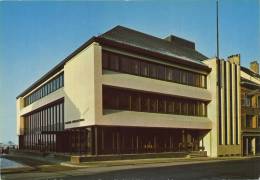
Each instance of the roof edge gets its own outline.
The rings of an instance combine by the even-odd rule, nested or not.
[[[142,48],[136,47],[122,43],[107,39],[103,37],[97,36],[99,37],[93,36],[64,59],[50,70],[42,76],[16,97],[16,99],[25,95],[31,91],[37,86],[41,84],[43,82],[48,78],[54,74],[59,70],[63,68],[65,64],[80,52],[89,45],[94,42],[97,42],[104,45],[111,45],[118,48],[125,49],[130,49],[138,51],[136,52],[141,52],[146,55],[149,55],[155,57],[159,57],[163,59],[167,60],[170,62],[174,62],[174,63],[186,66],[190,66],[191,64],[192,63],[194,66],[206,71],[206,72],[210,72],[211,68],[206,65],[194,63],[191,62],[185,61],[180,58],[170,56],[155,52],[147,50]],[[173,58],[178,59],[178,61],[174,60],[173,59]]]
[[[96,38],[97,37],[93,36],[91,38],[79,47],[64,59],[59,63],[56,65],[50,70],[42,76],[36,81],[32,84],[15,98],[17,99],[25,95],[35,88],[35,87],[39,85],[47,79],[52,75],[54,74],[62,68],[63,68],[66,63],[72,58],[92,43],[95,42]]]
[[[159,53],[138,47],[129,45],[130,44],[126,44],[102,37],[97,37],[97,42],[99,42],[101,44],[109,46],[113,46],[120,49],[125,49],[129,50],[130,49],[137,52],[154,57],[159,57],[172,63],[175,63],[180,65],[189,66],[194,65],[194,67],[200,68],[205,71],[208,72],[212,71],[211,70],[211,68],[205,64],[201,64],[184,60],[180,58],[176,57],[174,57]],[[175,59],[177,60],[174,60]]]

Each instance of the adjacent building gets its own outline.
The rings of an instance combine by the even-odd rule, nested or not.
[[[250,63],[250,69],[243,67],[241,69],[241,96],[242,110],[241,112],[242,122],[241,126],[242,130],[241,139],[242,137],[242,150],[243,150],[242,154],[245,155],[255,155],[260,154],[260,84],[259,65],[257,61],[255,61]]]
[[[241,155],[242,151],[241,132],[241,119],[241,77],[240,56],[236,55],[229,57],[227,61],[214,58],[209,58],[196,50],[195,43],[172,35],[163,39],[121,26],[117,26],[99,36],[90,39],[23,92],[17,96],[17,132],[19,136],[19,149],[25,149],[43,151],[97,155],[106,154],[120,154],[143,153],[206,151],[208,156],[214,157],[219,156]]]

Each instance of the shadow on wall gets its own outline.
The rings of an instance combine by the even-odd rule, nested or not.
[[[73,102],[69,96],[65,93],[64,101],[64,105],[67,106],[63,109],[65,109],[64,116],[65,114],[66,119],[64,119],[64,122],[72,122],[73,125],[73,122],[71,121],[76,121],[82,119],[86,120],[86,115],[87,117],[90,109],[88,106],[82,108],[82,110],[80,110],[80,108]]]
[[[69,122],[76,121],[80,119],[82,119],[87,120],[83,118],[86,117],[86,113],[90,112],[89,111],[89,107],[87,107],[81,112],[77,105],[74,103],[73,102],[65,92],[63,90],[64,98],[64,123]],[[52,106],[56,104],[57,101],[57,104],[60,99],[55,99],[57,100],[52,101],[48,106]],[[40,131],[37,126],[37,124],[36,122],[36,126],[33,131],[36,133],[39,131]],[[30,105],[32,105],[32,109],[38,108],[37,107],[34,103]],[[53,121],[52,123],[51,121],[50,126],[54,126],[56,125]],[[55,93],[54,91],[53,93]],[[47,106],[45,107],[47,108]],[[68,118],[65,118],[66,117]]]

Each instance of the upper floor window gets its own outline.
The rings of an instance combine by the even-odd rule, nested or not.
[[[102,65],[103,69],[104,69],[121,72],[140,76],[167,81],[193,86],[204,88],[206,88],[206,75],[201,74],[181,69],[157,63],[151,62],[128,56],[118,54],[106,51],[102,51]]]
[[[25,105],[26,106],[33,103],[34,102],[55,91],[60,88],[64,86],[64,77],[63,73],[61,73],[43,85],[31,94],[24,99]]]
[[[119,56],[114,54],[111,54],[109,64],[109,68],[110,66],[111,70],[119,70]]]
[[[177,114],[181,115],[202,116],[207,116],[207,111],[206,102],[201,101],[197,100],[186,99],[168,96],[169,95],[162,95],[154,93],[137,91],[111,87],[107,86],[103,86],[103,109],[108,109],[133,111],[149,112],[158,113]]]
[[[141,61],[140,64],[140,73],[141,71],[140,75],[143,76],[148,77],[149,75],[149,64],[147,62]]]
[[[250,107],[252,106],[252,96],[251,95],[247,95],[246,93],[245,97],[245,101],[243,102],[245,102],[245,106]]]

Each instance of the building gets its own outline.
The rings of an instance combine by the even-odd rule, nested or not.
[[[242,108],[241,115],[242,119],[241,128],[242,129],[241,134],[243,155],[255,155],[260,154],[260,84],[259,65],[257,61],[255,61],[251,63],[250,69],[243,67],[241,67],[241,98]]]
[[[116,154],[145,153],[206,151],[208,156],[241,155],[241,131],[240,64],[240,58],[233,56],[226,61],[214,58],[210,59],[196,50],[195,43],[175,36],[170,35],[164,39],[159,38],[121,26],[117,26],[99,36],[90,39],[23,92],[17,96],[17,132],[19,136],[19,148],[32,150],[56,152],[80,153],[96,155],[105,154]]]

